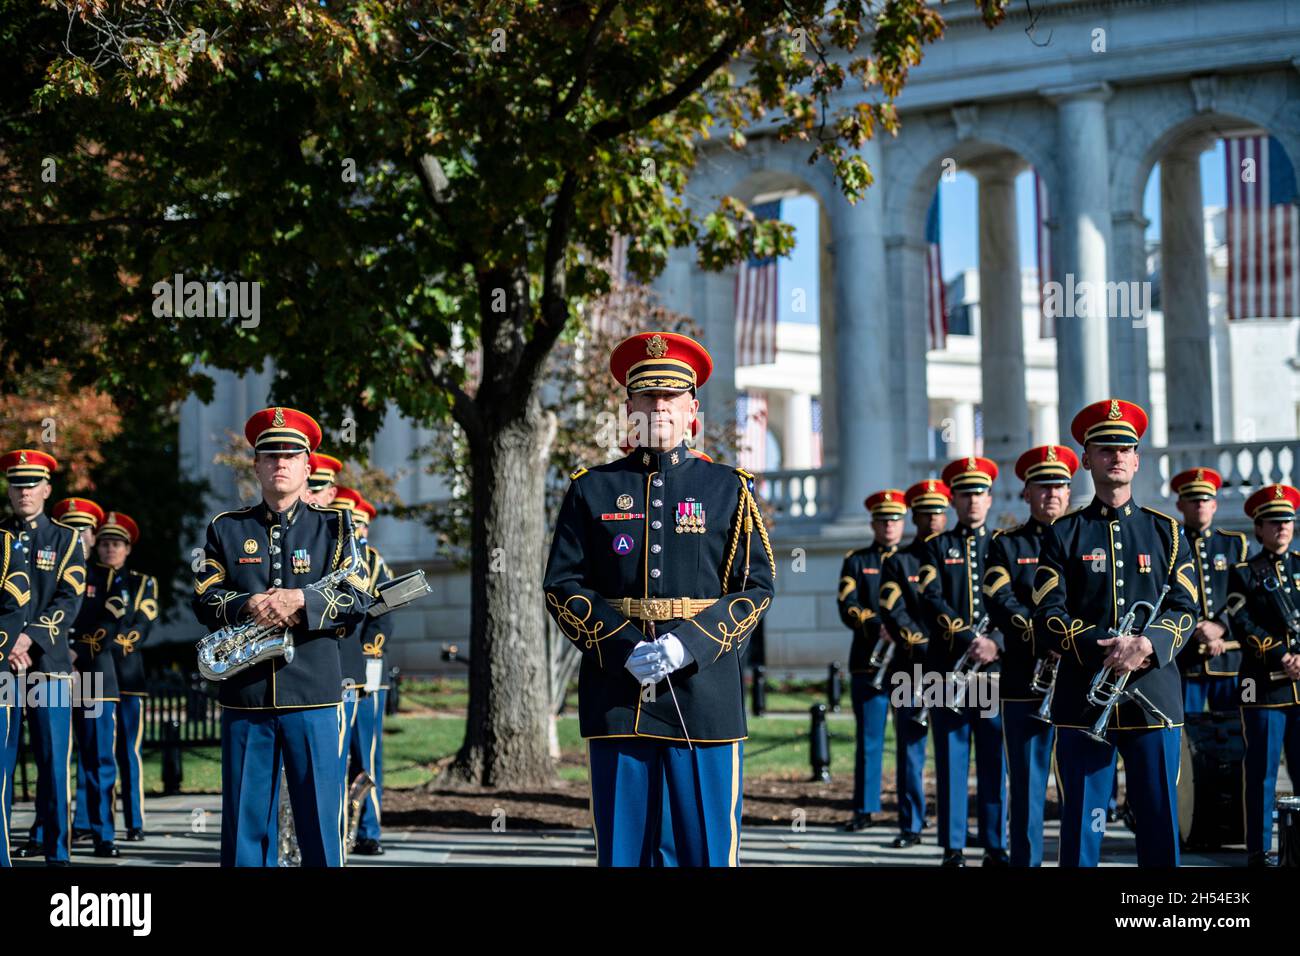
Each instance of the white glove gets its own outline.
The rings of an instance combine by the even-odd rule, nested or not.
[[[667,672],[661,648],[656,642],[642,641],[636,645],[625,663],[625,667],[638,682],[643,684],[648,681],[657,683]]]
[[[662,680],[669,674],[691,663],[694,659],[683,643],[671,634],[667,634],[653,642],[640,642],[634,649],[624,666],[642,684],[649,682],[657,683]]]
[[[694,662],[694,658],[684,644],[671,633],[658,638],[656,643],[662,646],[664,658],[671,672],[678,670]]]

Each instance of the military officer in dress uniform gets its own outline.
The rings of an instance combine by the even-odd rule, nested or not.
[[[895,641],[897,665],[891,681],[897,754],[896,765],[896,784],[899,806],[899,833],[891,844],[896,848],[907,848],[919,844],[925,823],[926,809],[923,774],[925,765],[928,713],[919,705],[918,698],[928,646],[928,633],[917,585],[927,539],[944,531],[952,492],[941,479],[930,478],[910,486],[903,499],[910,510],[915,531],[914,539],[883,562],[879,600],[882,622]]]
[[[80,497],[69,497],[59,501],[50,510],[51,517],[78,530],[82,543],[83,552],[88,564],[88,582],[94,554],[95,530],[105,516],[103,509],[94,501]],[[75,808],[72,835],[73,844],[95,839],[95,832],[91,829],[86,792],[87,771],[83,765],[82,748],[78,742],[76,760],[77,774]],[[32,825],[29,836],[29,842],[38,845],[43,842],[43,832],[37,820]],[[74,647],[73,654],[79,672],[83,663],[79,658]],[[91,587],[88,583],[86,594],[87,601],[91,596]],[[76,719],[74,711],[74,739]]]
[[[892,645],[893,639],[881,627],[879,600],[882,567],[885,559],[895,552],[902,537],[905,496],[902,490],[888,489],[869,496],[863,503],[870,513],[874,539],[871,545],[846,553],[841,569],[838,594],[838,606],[841,619],[854,633],[849,656],[852,701],[856,727],[853,816],[843,829],[856,831],[873,826],[872,814],[881,810],[881,780],[886,722],[889,708],[890,687],[877,671],[885,665],[872,666],[873,653],[881,637]],[[878,677],[881,687],[872,686]]]
[[[359,855],[382,855],[381,830],[383,774],[383,749],[382,730],[388,689],[384,664],[384,645],[393,632],[392,616],[388,615],[377,618],[367,617],[361,628],[359,644],[365,663],[365,690],[358,706],[351,742],[351,759],[348,780],[363,772],[367,773],[374,784],[360,809],[356,843],[352,852]],[[381,555],[368,541],[369,524],[377,514],[377,507],[362,497],[353,513],[358,536],[364,547],[368,583],[373,594],[382,585],[392,581],[394,576]]]
[[[1200,713],[1208,707],[1211,711],[1228,711],[1237,707],[1236,677],[1241,655],[1239,640],[1229,630],[1230,622],[1225,610],[1229,574],[1233,566],[1247,560],[1249,546],[1245,533],[1210,528],[1217,506],[1217,493],[1222,484],[1222,477],[1213,468],[1199,467],[1182,472],[1171,479],[1170,488],[1178,495],[1177,506],[1184,518],[1183,528],[1196,569],[1200,610],[1193,640],[1189,640],[1180,653],[1178,663],[1182,674],[1185,714]]]
[[[1097,866],[1118,752],[1124,759],[1128,800],[1135,814],[1139,866],[1178,865],[1179,853],[1176,790],[1183,713],[1181,684],[1174,659],[1192,635],[1196,620],[1198,592],[1190,551],[1175,519],[1133,502],[1131,483],[1140,463],[1137,446],[1147,426],[1147,414],[1134,403],[1110,398],[1083,408],[1072,421],[1072,435],[1084,450],[1082,466],[1090,471],[1097,494],[1087,507],[1060,518],[1045,533],[1034,585],[1034,635],[1061,654],[1051,712],[1057,732],[1057,757],[1062,809],[1060,866]],[[1089,686],[1105,667],[1116,679],[1128,673],[1126,690],[1137,690],[1142,698],[1121,700],[1108,714],[1102,743],[1088,735],[1104,711],[1088,701]],[[1131,628],[1115,634],[1123,618],[1139,601],[1152,604],[1155,614],[1139,607]]]
[[[272,866],[277,863],[277,812],[282,759],[304,866],[341,866],[343,853],[343,813],[339,750],[342,727],[342,676],[337,642],[359,623],[371,601],[348,513],[303,502],[310,453],[320,444],[321,428],[310,416],[291,408],[273,407],[255,413],[244,426],[263,496],[259,504],[215,516],[208,528],[204,560],[196,578],[192,607],[201,624],[212,631],[249,620],[265,628],[291,627],[295,656],[268,658],[219,682],[219,698],[222,705],[222,866]],[[321,581],[340,569],[355,569],[331,586]]]
[[[72,690],[73,668],[69,632],[82,603],[85,585],[86,565],[79,530],[47,517],[43,510],[51,492],[50,474],[58,468],[54,457],[37,450],[19,449],[0,457],[0,464],[8,479],[12,515],[2,524],[16,539],[11,561],[20,567],[12,573],[25,576],[29,593],[22,627],[5,647],[11,671],[27,671],[21,701],[22,718],[28,722],[30,743],[38,774],[36,808],[42,839],[39,845],[28,844],[14,853],[22,857],[43,853],[49,865],[69,865],[71,835],[71,792]]]
[[[990,459],[971,456],[952,461],[941,474],[952,491],[959,526],[928,539],[918,584],[931,635],[926,663],[932,671],[949,676],[967,650],[980,665],[978,676],[971,679],[970,692],[977,691],[976,681],[986,681],[999,670],[1002,636],[988,624],[981,591],[991,533],[984,524],[992,500],[990,490],[999,469]],[[1001,714],[990,715],[970,697],[958,714],[944,705],[931,711],[935,750],[940,841],[945,850],[942,866],[965,866],[963,851],[967,840],[968,778],[972,735],[976,759],[978,834],[986,866],[1005,866],[1008,862],[1005,847],[1005,781]],[[987,627],[987,636],[978,632]]]
[[[109,511],[96,528],[95,559],[88,568],[85,598],[72,630],[77,655],[76,665],[81,684],[78,704],[73,713],[79,755],[77,796],[79,816],[84,812],[95,841],[95,856],[116,857],[120,855],[115,843],[114,792],[117,781],[116,747],[119,688],[113,644],[132,615],[133,578],[123,567],[131,546],[139,539],[139,529],[133,518],[121,512]]]
[[[333,456],[318,452],[311,454],[309,461],[310,470],[307,483],[308,498],[310,502],[322,507],[328,507],[333,504],[336,493],[338,479],[343,467],[342,462]]]
[[[0,528],[0,868],[11,867],[9,835],[14,773],[18,747],[18,735],[10,731],[20,720],[19,698],[21,687],[9,663],[7,649],[25,625],[25,607],[29,600],[28,580],[17,539],[10,531]]]
[[[599,865],[648,865],[660,841],[660,804],[667,787],[676,859],[682,865],[737,865],[741,814],[742,742],[747,734],[739,651],[772,601],[774,562],[749,473],[706,461],[690,453],[683,440],[699,408],[695,393],[712,371],[712,359],[698,342],[677,333],[647,332],[626,338],[611,352],[610,371],[628,393],[627,409],[634,422],[647,421],[637,448],[621,460],[575,472],[559,514],[544,582],[546,606],[562,632],[583,651],[579,692],[580,731],[588,743],[593,818]]]
[[[1000,697],[1009,787],[1010,862],[1012,866],[1041,866],[1046,791],[1055,736],[1050,721],[1037,719],[1044,698],[1033,690],[1034,673],[1060,656],[1044,640],[1036,638],[1032,622],[1033,584],[1045,529],[1069,509],[1071,478],[1079,466],[1075,453],[1063,446],[1051,444],[1030,449],[1018,458],[1014,471],[1024,484],[1022,497],[1030,507],[1030,518],[1018,528],[1007,532],[995,531],[988,552],[982,591],[992,623],[1004,637]]]
[[[346,825],[348,812],[346,797],[350,780],[347,772],[351,751],[351,739],[355,723],[359,700],[365,694],[366,670],[366,661],[360,645],[360,631],[363,620],[338,643],[342,677],[342,695],[343,727],[339,750],[340,778],[343,783],[345,797],[344,816]],[[346,511],[352,521],[353,530],[364,556],[364,547],[357,523],[358,509],[362,496],[355,489],[331,485],[332,508]],[[367,577],[367,589],[373,595]]]
[[[148,695],[145,666],[140,649],[159,616],[159,592],[157,578],[125,565],[133,545],[139,538],[139,528],[118,530],[122,521],[107,521],[99,530],[97,545],[100,560],[116,570],[124,585],[120,594],[125,611],[111,646],[118,682],[116,761],[127,843],[143,841],[145,823],[142,761],[143,701]]]
[[[1291,549],[1296,508],[1300,505],[1300,490],[1288,485],[1268,485],[1255,492],[1245,503],[1246,514],[1252,518],[1262,550],[1247,562],[1237,563],[1231,572],[1229,605],[1232,631],[1242,643],[1239,696],[1245,751],[1243,766],[1248,866],[1272,866],[1273,815],[1279,760],[1283,752],[1293,781],[1300,775],[1300,633],[1295,611],[1300,605],[1300,552]]]

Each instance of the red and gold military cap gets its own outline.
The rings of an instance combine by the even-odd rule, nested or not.
[[[284,407],[272,407],[261,410],[249,418],[245,426],[245,437],[256,452],[314,452],[322,439],[322,431],[318,423],[310,416],[295,409]]]
[[[96,538],[113,537],[119,537],[133,545],[139,540],[140,534],[138,524],[129,516],[119,511],[109,511],[96,529]]]
[[[1069,484],[1080,463],[1074,452],[1065,446],[1048,444],[1030,449],[1020,456],[1015,465],[1015,473],[1024,483],[1053,484]]]
[[[1126,400],[1108,399],[1087,406],[1074,417],[1071,427],[1072,434],[1078,445],[1086,447],[1088,442],[1105,446],[1125,446],[1138,444],[1148,426],[1148,414],[1139,406]]]
[[[16,449],[0,457],[0,468],[4,469],[9,484],[13,487],[30,487],[38,485],[41,481],[50,479],[51,473],[58,469],[57,461],[50,455],[42,451],[30,449]]]
[[[647,390],[662,390],[676,392],[693,391],[704,384],[712,373],[713,363],[710,355],[702,345],[686,335],[668,332],[643,332],[625,339],[614,348],[610,357],[610,370],[617,381],[626,388],[629,394]]]
[[[311,455],[309,460],[310,470],[307,483],[310,490],[316,491],[336,483],[338,475],[342,469],[342,462],[333,456],[317,452]]]
[[[1293,520],[1300,502],[1300,490],[1288,485],[1274,484],[1263,487],[1248,498],[1244,506],[1245,514],[1254,520]]]
[[[953,493],[987,491],[998,476],[998,466],[990,459],[977,456],[969,456],[951,461],[943,470],[942,477]]]
[[[374,519],[377,514],[377,508],[365,498],[361,497],[354,510],[354,522],[368,524]]]
[[[944,481],[934,478],[929,478],[911,486],[905,493],[905,503],[916,513],[943,513],[952,501],[952,491]]]
[[[897,489],[886,489],[877,492],[867,497],[864,502],[865,508],[870,511],[873,518],[888,519],[901,518],[907,508],[905,492]]]
[[[105,512],[99,505],[89,499],[77,497],[69,497],[61,500],[55,504],[51,510],[51,516],[65,524],[80,528],[89,528],[93,530],[105,517]]]
[[[1215,469],[1200,467],[1186,470],[1174,476],[1170,482],[1170,487],[1181,499],[1200,500],[1215,498],[1223,483],[1222,477]]]
[[[359,492],[354,489],[340,486],[336,491],[336,496],[330,507],[339,510],[354,512],[359,511],[363,498]]]

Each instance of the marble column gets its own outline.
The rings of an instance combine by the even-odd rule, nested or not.
[[[897,400],[890,390],[888,374],[882,374],[882,366],[892,353],[886,298],[886,277],[883,228],[882,158],[879,144],[873,140],[863,147],[864,157],[877,174],[877,182],[855,206],[837,195],[828,201],[833,243],[836,332],[836,398],[841,437],[852,436],[838,443],[837,519],[856,523],[861,520],[861,501],[866,494],[895,480],[893,456],[881,452],[891,446]]]
[[[973,402],[956,402],[953,408],[953,442],[947,446],[947,458],[950,459],[974,454],[975,426],[975,407]]]
[[[1015,178],[1025,164],[1015,154],[1001,153],[965,165],[978,181],[978,210],[980,337],[984,454],[1006,469],[1023,450],[1029,434],[1026,394],[1022,291],[1016,209]]]
[[[702,328],[703,344],[709,351],[714,364],[714,370],[708,382],[699,392],[703,423],[724,425],[735,422],[736,387],[735,383],[736,355],[735,342],[734,289],[736,269],[720,273],[697,269],[691,280],[692,317]]]
[[[1110,240],[1109,161],[1105,105],[1111,88],[1103,82],[1044,90],[1044,94],[1058,107],[1057,153],[1059,181],[1051,193],[1059,224],[1054,279],[1062,284],[1061,313],[1056,318],[1059,412],[1062,434],[1067,436],[1073,416],[1086,404],[1109,397],[1108,340],[1105,287]]]
[[[1161,157],[1161,295],[1164,323],[1166,393],[1178,399],[1167,401],[1169,445],[1208,443],[1214,441],[1210,335],[1207,286],[1204,220],[1199,156],[1210,144],[1200,137],[1178,143]]]
[[[886,242],[886,252],[890,309],[894,335],[893,361],[888,363],[892,392],[901,399],[895,403],[892,414],[900,426],[895,433],[894,455],[901,468],[894,482],[905,487],[927,476],[922,465],[930,456],[928,438],[930,425],[927,374],[926,291],[925,271],[926,247],[920,234],[924,224],[924,210],[917,219],[918,236],[891,236]]]
[[[1150,409],[1150,376],[1148,342],[1149,312],[1145,311],[1152,301],[1148,275],[1145,236],[1149,222],[1138,211],[1124,210],[1112,215],[1112,263],[1114,280],[1137,292],[1136,300],[1130,294],[1130,302],[1140,302],[1142,307],[1132,306],[1130,316],[1117,318],[1112,322],[1111,381],[1113,395],[1136,403],[1145,409]]]
[[[783,449],[783,468],[787,470],[812,468],[811,453],[812,396],[806,393],[794,392],[788,394],[784,406]]]

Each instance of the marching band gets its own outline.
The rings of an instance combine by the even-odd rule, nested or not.
[[[1026,449],[1014,467],[1030,517],[1016,528],[990,529],[987,518],[998,465],[978,455],[951,461],[940,476],[867,495],[873,542],[844,555],[836,595],[840,619],[852,634],[849,662],[855,730],[851,832],[880,825],[887,716],[893,710],[899,850],[919,845],[927,822],[923,770],[932,733],[942,866],[966,866],[970,759],[974,750],[976,837],[986,866],[1042,866],[1045,819],[1053,775],[1060,813],[1059,865],[1097,866],[1119,757],[1142,866],[1180,863],[1179,783],[1184,722],[1237,708],[1245,745],[1242,778],[1247,864],[1270,867],[1279,760],[1300,767],[1300,552],[1290,550],[1300,490],[1280,483],[1257,489],[1244,506],[1261,549],[1252,557],[1248,536],[1212,526],[1223,478],[1212,467],[1189,468],[1169,481],[1182,522],[1132,499],[1147,414],[1131,402],[1109,398],[1080,410],[1070,431],[1082,454],[1057,443]],[[588,748],[593,826],[600,865],[737,865],[746,725],[740,651],[772,603],[776,566],[751,476],[691,449],[698,397],[713,365],[703,345],[675,332],[642,332],[618,344],[609,368],[648,427],[612,463],[575,471],[556,525],[542,596],[559,629],[582,654],[578,716]],[[303,865],[342,866],[348,854],[381,855],[384,646],[393,633],[379,606],[394,576],[367,536],[375,505],[337,482],[344,463],[319,451],[321,427],[298,409],[266,407],[245,423],[262,501],[212,518],[193,584],[192,613],[210,633],[197,646],[200,671],[217,684],[222,708],[222,866],[276,866],[282,768]],[[58,461],[35,448],[2,455],[12,513],[0,525],[0,867],[21,856],[67,866],[74,840],[92,839],[96,856],[118,857],[115,800],[120,794],[126,842],[143,841],[142,706],[148,691],[140,648],[159,615],[159,582],[129,562],[142,531],[134,518],[85,498],[65,497],[45,513]],[[36,819],[23,846],[9,847],[15,764],[22,721],[27,723],[37,775]],[[1095,498],[1070,511],[1070,481],[1081,467],[1091,474]],[[925,675],[939,675],[945,693],[937,701],[921,693]],[[908,515],[915,535],[902,543]]]

